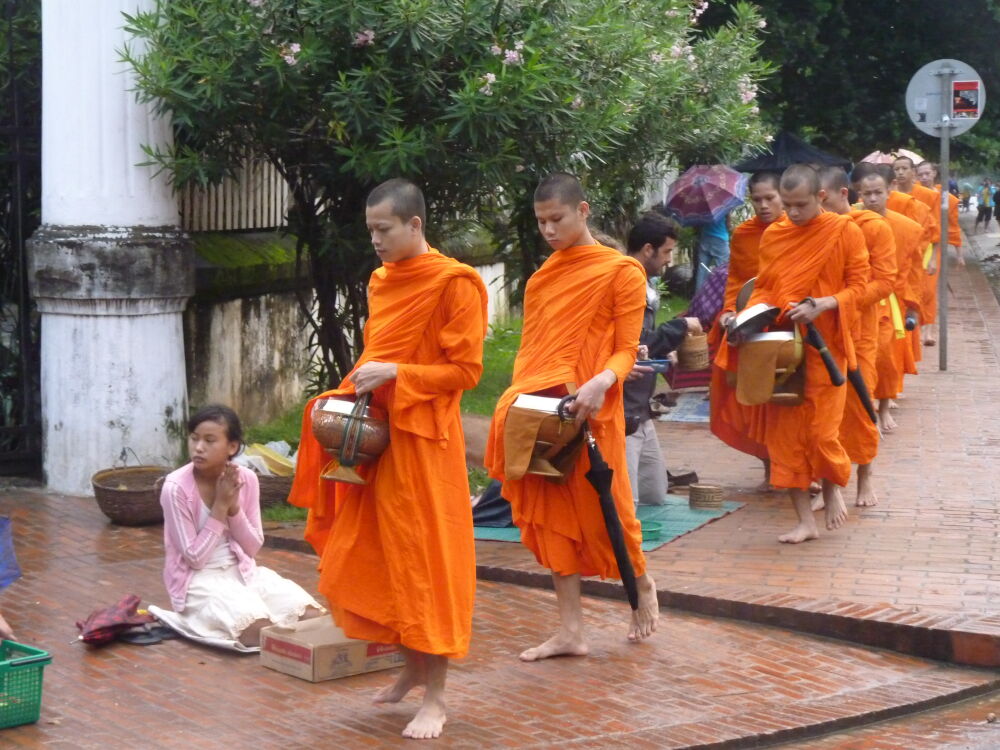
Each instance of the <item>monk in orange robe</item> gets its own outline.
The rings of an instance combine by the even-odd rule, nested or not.
[[[433,250],[424,239],[425,206],[421,190],[408,181],[396,179],[379,185],[367,198],[366,219],[376,253],[382,262],[369,281],[369,317],[364,330],[364,350],[355,367],[339,387],[317,397],[371,395],[371,403],[388,414],[389,445],[378,459],[356,469],[368,484],[344,484],[319,477],[330,458],[311,433],[312,399],[305,408],[297,471],[289,502],[309,509],[306,536],[321,557],[319,589],[328,598],[335,621],[349,637],[398,645],[406,661],[396,683],[376,694],[375,702],[399,702],[414,686],[425,685],[424,701],[402,736],[421,739],[440,736],[445,720],[444,688],[449,659],[464,656],[469,648],[476,577],[472,521],[460,409],[461,392],[476,385],[481,373],[487,299],[486,288],[475,270]]]
[[[532,661],[559,655],[585,655],[588,651],[583,625],[580,590],[582,576],[620,577],[600,508],[598,495],[584,475],[591,466],[585,450],[577,459],[561,485],[531,472],[519,478],[508,477],[504,433],[508,410],[519,394],[546,392],[553,395],[567,392],[567,385],[579,385],[570,408],[579,423],[586,419],[602,454],[614,473],[612,490],[639,588],[639,608],[632,615],[627,637],[634,641],[648,637],[656,628],[659,612],[655,584],[645,569],[640,526],[636,518],[627,469],[622,386],[635,361],[646,302],[646,277],[642,265],[634,258],[595,243],[586,222],[590,210],[577,178],[565,173],[552,173],[541,182],[534,195],[534,209],[542,236],[554,251],[526,284],[522,340],[515,362],[511,387],[499,399],[491,425],[484,462],[491,475],[503,482],[502,495],[510,501],[514,522],[519,526],[523,543],[532,551],[540,564],[551,570],[559,608],[560,624],[554,637],[520,655],[521,660]]]
[[[710,331],[710,340],[716,350],[722,345],[724,328],[736,311],[736,297],[746,282],[757,275],[760,238],[768,225],[781,218],[783,212],[779,190],[780,175],[773,172],[758,172],[749,179],[749,193],[756,216],[736,226],[731,235],[729,267],[723,307],[715,326]],[[760,459],[764,462],[765,478],[762,489],[769,488],[769,464],[765,446],[750,438],[751,431],[760,431],[755,425],[763,418],[764,410],[762,406],[745,406],[738,402],[725,370],[717,364],[713,364],[710,391],[710,427],[712,432],[729,446]],[[738,354],[730,351],[729,366],[734,373]]]
[[[900,156],[892,163],[895,174],[897,190],[911,195],[922,203],[928,208],[934,234],[931,244],[930,254],[925,258],[924,265],[927,274],[923,280],[922,300],[923,326],[921,333],[923,345],[934,345],[935,339],[932,327],[936,324],[938,272],[941,259],[941,197],[935,190],[924,186],[918,181],[913,160],[908,157]]]
[[[950,191],[947,195],[948,205],[948,245],[954,248],[957,262],[960,266],[965,266],[961,237],[961,231],[958,221],[958,209],[959,201]],[[941,185],[937,184],[938,174],[938,169],[936,165],[926,160],[916,166],[916,176],[920,185],[935,192],[937,196],[937,212],[940,213]],[[924,296],[924,305],[929,307],[928,316],[932,320],[936,319],[938,286],[936,277],[929,277]],[[935,341],[935,328],[932,324],[924,333],[924,345],[933,345]],[[935,256],[935,268],[940,269],[943,255],[940,248]]]
[[[754,292],[748,304],[763,303],[781,308],[782,314],[775,323],[803,326],[813,321],[841,370],[857,367],[851,336],[858,301],[864,290],[868,273],[867,251],[862,231],[849,217],[822,210],[823,196],[817,171],[808,165],[792,165],[782,175],[780,190],[786,217],[765,229],[760,248],[761,264]],[[832,491],[832,485],[845,486],[850,478],[851,462],[838,437],[847,393],[845,386],[833,386],[818,352],[808,345],[805,349],[805,382],[803,403],[797,406],[766,404],[763,437],[771,462],[771,483],[777,487],[789,489],[799,522],[791,531],[778,537],[782,543],[799,543],[819,536],[811,507],[808,487],[814,478],[823,480],[827,529],[840,528],[848,514],[840,493]]]
[[[848,176],[841,167],[826,167],[820,173],[824,196],[822,201],[823,209],[850,217],[863,232],[868,252],[869,278],[857,302],[858,318],[852,331],[852,336],[859,370],[870,395],[875,393],[877,384],[877,359],[880,318],[888,315],[887,308],[880,303],[892,293],[897,274],[895,240],[891,227],[880,214],[864,209],[852,209],[849,200]],[[878,427],[864,408],[858,395],[851,390],[847,397],[839,435],[841,443],[853,463],[859,465],[855,505],[861,507],[877,505],[877,498],[872,481],[873,464],[877,455],[880,437]]]
[[[862,169],[867,165],[858,165],[853,173],[854,185],[866,209],[883,216],[892,229],[896,251],[896,273],[890,298],[880,308],[878,347],[876,360],[877,383],[874,395],[879,401],[879,420],[882,433],[890,433],[898,427],[890,412],[891,401],[901,392],[904,373],[905,355],[910,351],[904,328],[904,321],[908,314],[920,315],[920,292],[913,285],[912,267],[919,264],[923,255],[921,245],[924,231],[920,224],[897,212],[887,209],[889,190],[884,177],[876,171]]]
[[[917,290],[922,298],[926,274],[927,262],[935,237],[935,224],[929,208],[923,202],[908,194],[892,188],[896,185],[894,171],[887,165],[874,165],[878,168],[884,168],[887,173],[886,180],[890,185],[890,192],[887,204],[888,209],[902,214],[921,224],[923,231],[919,249],[920,257],[911,264],[910,281],[913,289]],[[909,345],[908,349],[905,353],[905,374],[918,374],[917,364],[922,360],[922,340],[919,329],[906,331],[906,339]],[[927,320],[922,309],[920,319],[921,325]]]

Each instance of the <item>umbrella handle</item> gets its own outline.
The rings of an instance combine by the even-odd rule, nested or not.
[[[556,413],[560,420],[565,421],[573,421],[574,417],[572,415],[568,415],[565,410],[568,405],[576,400],[576,395],[567,395],[560,400],[556,408]]]

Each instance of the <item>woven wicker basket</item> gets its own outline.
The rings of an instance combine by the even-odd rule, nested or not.
[[[286,477],[258,475],[258,479],[260,488],[260,504],[261,508],[266,508],[285,503],[290,491],[295,476]]]
[[[678,359],[678,369],[685,371],[695,371],[707,369],[709,365],[709,352],[707,334],[689,334],[683,341],[677,351]]]
[[[723,499],[723,490],[721,486],[709,484],[697,483],[689,485],[689,506],[692,508],[718,508],[722,507]]]
[[[92,484],[96,500],[102,512],[115,524],[129,526],[138,526],[163,522],[163,515],[159,500],[159,492],[162,478],[172,471],[171,467],[153,466],[128,467],[100,470],[92,476]]]

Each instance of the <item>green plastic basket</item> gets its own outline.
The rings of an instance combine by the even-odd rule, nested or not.
[[[45,651],[4,639],[0,645],[0,728],[4,728],[37,722],[40,714],[43,671],[45,666],[51,662],[51,656]]]

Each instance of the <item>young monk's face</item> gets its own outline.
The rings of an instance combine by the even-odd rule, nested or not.
[[[195,427],[188,437],[188,453],[197,471],[213,471],[221,469],[239,450],[239,444],[229,439],[227,425],[210,420],[206,420]]]
[[[928,164],[924,164],[917,168],[916,173],[917,178],[924,187],[933,188],[935,178],[934,169]]]
[[[366,222],[376,254],[382,262],[398,262],[415,256],[424,251],[424,239],[420,217],[413,217],[406,222],[393,212],[391,201],[387,200],[372,206],[366,207]]]
[[[856,186],[860,197],[865,209],[884,215],[885,214],[888,195],[888,190],[885,181],[881,176],[875,175],[871,175],[862,179]]]
[[[826,191],[821,189],[818,193],[813,193],[807,183],[803,182],[790,189],[783,188],[780,190],[781,200],[788,218],[796,225],[803,226],[818,216],[822,211],[822,201],[825,197]]]
[[[767,224],[774,222],[782,215],[783,209],[780,193],[776,184],[770,181],[762,181],[753,185],[750,191],[750,197],[756,216],[763,222]]]
[[[578,244],[581,237],[587,233],[587,220],[590,210],[588,202],[581,202],[575,206],[560,201],[554,198],[546,201],[534,203],[534,210],[539,230],[546,242],[556,251],[572,247]]]
[[[893,163],[893,169],[897,183],[904,186],[910,185],[915,177],[913,167],[908,159],[900,159]]]

